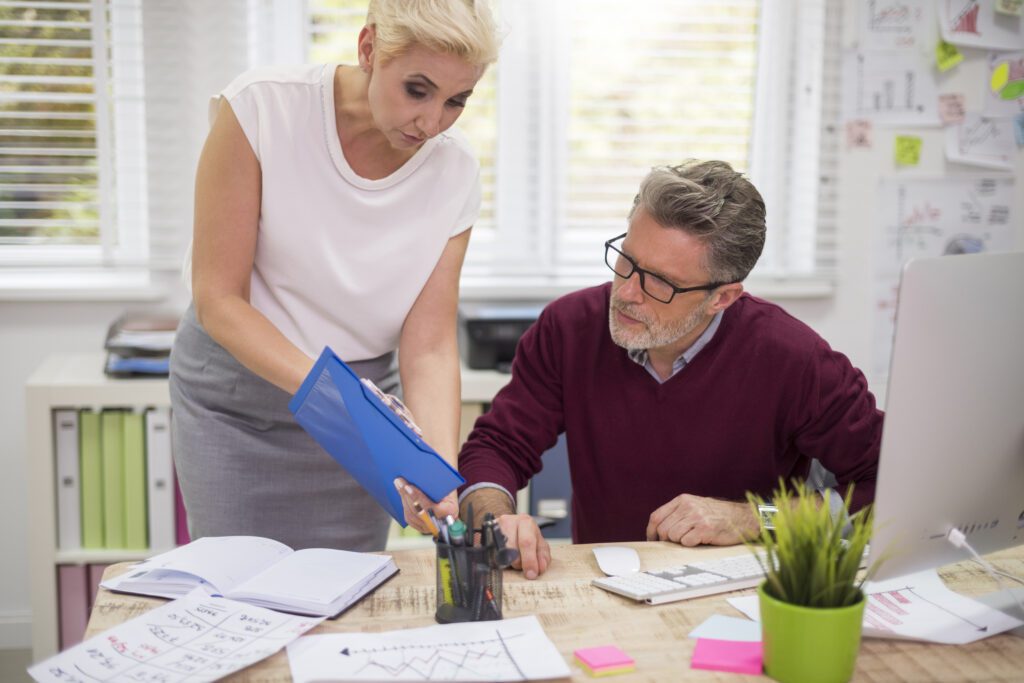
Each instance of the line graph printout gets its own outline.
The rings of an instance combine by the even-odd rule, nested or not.
[[[934,0],[866,0],[857,4],[860,34],[860,48],[867,50],[908,49],[934,46],[937,36],[937,28]]]
[[[321,622],[322,618],[292,616],[218,597],[211,597],[198,588],[187,596],[161,606],[123,623],[30,668],[28,672],[36,681],[50,683],[101,683],[127,681],[138,683],[197,683],[217,680],[274,654],[298,637]]]
[[[877,377],[887,376],[892,346],[899,276],[902,266],[912,258],[972,253],[1006,251],[1013,248],[1014,239],[1012,211],[1013,201],[1013,177],[995,175],[940,179],[882,179],[877,196],[877,232],[873,281],[875,309],[872,370]]]
[[[504,620],[442,625],[380,633],[335,633],[302,637],[288,646],[289,662],[294,683],[309,683],[320,681],[508,681],[540,680],[568,677],[571,673],[564,659],[544,632],[535,616]]]
[[[1013,156],[1015,148],[1013,141],[1014,135],[1011,119],[989,119],[975,113],[968,113],[961,123],[945,128],[945,138],[946,156],[949,161],[980,166],[1000,170],[1012,170]]]

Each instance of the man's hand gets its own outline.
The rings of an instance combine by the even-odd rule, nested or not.
[[[522,570],[525,577],[531,580],[536,578],[541,574],[546,571],[551,562],[551,555],[549,543],[544,539],[538,526],[531,516],[527,514],[505,514],[497,518],[502,532],[506,537],[508,546],[519,550],[519,558],[512,564],[513,568]]]
[[[492,513],[497,520],[508,547],[519,551],[519,559],[512,563],[512,568],[521,569],[527,579],[535,579],[549,567],[551,560],[550,547],[531,516],[526,514],[517,514],[512,499],[504,490],[491,487],[483,487],[470,492],[462,501],[464,516],[468,516],[469,508],[472,504],[474,520],[466,520],[467,524],[479,528],[486,513]]]
[[[401,497],[406,521],[412,527],[423,533],[432,533],[429,522],[425,520],[417,512],[413,503],[417,502],[424,511],[433,510],[435,515],[439,520],[444,519],[446,515],[458,516],[457,490],[453,490],[436,504],[418,488],[407,483],[402,477],[395,479],[394,483]]]
[[[755,536],[759,530],[759,524],[748,502],[726,501],[687,494],[682,494],[660,507],[651,514],[646,533],[647,540],[665,540],[679,543],[685,546],[695,546],[703,544],[720,545],[735,545]]]

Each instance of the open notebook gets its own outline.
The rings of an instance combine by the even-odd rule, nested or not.
[[[168,598],[182,597],[198,586],[206,586],[215,594],[254,605],[292,613],[320,616],[335,616],[360,599],[399,570],[390,556],[329,549],[306,549],[295,551],[283,544],[270,539],[250,536],[203,537],[202,538],[139,563],[123,574],[102,583],[103,587],[114,591]]]

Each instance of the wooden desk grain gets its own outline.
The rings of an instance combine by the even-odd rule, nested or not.
[[[526,581],[519,572],[505,572],[505,617],[536,614],[547,634],[570,665],[573,681],[593,680],[572,661],[575,648],[616,644],[636,659],[636,671],[607,679],[622,683],[688,680],[705,681],[747,681],[768,679],[691,669],[689,664],[695,642],[686,635],[712,614],[740,616],[721,595],[656,606],[637,604],[591,586],[589,581],[600,574],[590,546],[553,545],[554,563],[547,573],[534,582]],[[854,681],[1024,681],[1024,639],[1004,633],[964,647],[871,639],[862,640]],[[313,632],[352,631],[376,632],[432,625],[435,602],[433,549],[392,552],[401,573],[335,621],[326,621]],[[87,637],[160,605],[164,600],[114,594],[101,588],[89,622]],[[631,543],[640,552],[643,568],[652,569],[745,552],[742,548],[683,549],[670,543]],[[979,595],[999,589],[977,564],[963,563],[939,571],[949,587],[966,595]],[[286,683],[291,680],[286,654],[282,652],[229,678],[233,681]],[[1024,577],[1024,547],[990,556],[997,568]],[[107,569],[107,577],[126,571],[130,564],[118,564]]]

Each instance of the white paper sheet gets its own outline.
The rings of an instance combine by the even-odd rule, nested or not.
[[[708,618],[688,634],[690,638],[707,638],[719,640],[750,642],[761,642],[762,636],[759,622],[742,619],[715,614]]]
[[[843,120],[868,119],[876,125],[905,126],[940,126],[938,111],[938,91],[934,71],[917,51],[885,51],[869,52],[845,51],[843,58],[843,82],[850,85],[842,90]]]
[[[1024,26],[1018,17],[995,13],[995,0],[939,0],[939,21],[942,38],[948,42],[961,46],[1007,50],[1018,50],[1024,42]]]
[[[882,179],[877,193],[876,248],[873,283],[875,300],[875,321],[873,327],[873,372],[880,377],[887,377],[893,337],[895,310],[900,268],[911,258],[963,253],[994,252],[1012,249],[1014,244],[1012,209],[1014,179],[1007,177],[977,176],[957,178],[902,180]]]
[[[935,5],[933,0],[870,0],[857,3],[860,42],[860,48],[867,50],[906,49],[918,48],[931,49],[937,40]]]
[[[521,681],[569,677],[571,672],[561,655],[544,633],[535,615],[506,620],[442,625],[380,633],[334,633],[300,638],[288,646],[288,658],[294,683],[309,683],[313,681],[412,681],[450,680],[459,681]]]
[[[868,597],[863,623],[863,637],[900,639],[949,644],[966,644],[1021,626],[1024,622],[970,598],[958,594],[948,589],[933,569],[864,586]],[[730,604],[755,621],[760,619],[757,595],[727,599]]]
[[[123,623],[30,668],[28,672],[36,681],[50,683],[94,683],[116,681],[174,683],[214,681],[272,655],[299,636],[320,623],[323,619],[287,615],[229,600],[205,595],[202,588],[192,593]]]
[[[945,128],[945,148],[947,160],[954,162],[1001,170],[1012,170],[1013,157],[1015,153],[1013,126],[1011,119],[986,119],[975,113],[967,113],[962,123]]]

